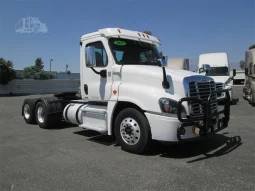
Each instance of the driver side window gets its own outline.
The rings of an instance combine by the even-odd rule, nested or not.
[[[87,44],[86,47],[91,46],[93,46],[95,49],[96,67],[106,67],[108,64],[108,57],[106,51],[102,42],[100,41],[97,42],[95,42]]]

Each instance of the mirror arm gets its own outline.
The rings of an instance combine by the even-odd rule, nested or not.
[[[106,78],[107,75],[106,70],[101,70],[100,72],[96,71],[93,67],[90,68],[97,74],[104,78]]]
[[[92,66],[91,68],[93,71],[94,72],[97,74],[100,74],[100,72],[97,72]]]
[[[165,89],[169,89],[170,85],[167,79],[166,70],[165,72],[165,67],[163,66],[162,68],[163,72],[163,76],[162,87]]]

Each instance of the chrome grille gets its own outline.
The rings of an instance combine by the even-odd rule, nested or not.
[[[222,90],[223,88],[223,83],[216,83],[216,90]],[[221,97],[224,93],[219,93],[218,92],[217,97]]]
[[[203,82],[199,81],[191,81],[193,82],[189,82],[189,96],[191,97],[196,96],[194,97],[198,97],[202,100],[207,100],[211,92],[212,91],[216,90],[216,86],[214,81],[207,81]],[[204,111],[204,109],[202,105],[198,103],[192,103],[191,101],[191,115],[194,116],[198,116],[203,115]],[[210,104],[210,113],[216,110],[217,110],[217,102]],[[216,101],[217,99],[217,98],[216,94],[213,94],[211,100],[212,101]]]

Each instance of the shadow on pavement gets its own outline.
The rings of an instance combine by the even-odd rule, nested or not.
[[[95,131],[89,130],[81,130],[83,131],[74,132],[74,134],[81,135],[89,138],[88,139],[88,140],[94,142],[104,145],[109,146],[111,145],[118,146],[118,143],[117,143],[115,138],[112,136],[110,136],[106,134],[101,134]]]
[[[239,98],[233,98],[232,101],[231,105],[237,105],[238,101],[239,103]]]
[[[191,163],[207,159],[214,157],[217,157],[225,155],[231,152],[237,148],[242,144],[240,136],[228,137],[223,134],[216,134],[213,136],[209,137],[206,139],[200,140],[195,142],[185,143],[169,146],[162,145],[160,148],[156,149],[159,152],[157,152],[160,157],[175,158],[188,158],[195,157],[199,156],[199,158],[188,161],[187,163]]]
[[[166,145],[155,141],[151,149],[141,156],[160,156],[160,157],[181,159],[186,158],[190,158],[199,156],[199,158],[190,160],[186,163],[191,163],[201,161],[199,160],[204,160],[209,158],[222,156],[231,152],[237,148],[242,144],[240,136],[236,136],[232,137],[224,136],[229,133],[225,133],[223,134],[216,134],[203,139],[192,142],[188,142],[184,143]],[[91,141],[107,146],[119,146],[114,137],[108,135],[104,135],[94,131],[88,130],[81,130],[83,131],[74,132],[74,134],[80,135],[84,136],[88,138],[87,140]]]
[[[60,130],[69,128],[78,127],[78,125],[72,124],[62,121],[60,124],[49,129],[52,130]]]

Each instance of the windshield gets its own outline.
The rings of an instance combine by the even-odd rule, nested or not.
[[[226,76],[230,75],[228,73],[228,67],[210,67],[210,70],[207,71],[209,72],[205,75],[210,76]],[[199,73],[205,72],[203,71]]]
[[[132,40],[117,38],[112,38],[109,40],[109,44],[114,56],[114,58],[117,64],[126,65],[160,65],[160,63],[158,59],[160,58],[159,53],[155,45],[143,42]]]

